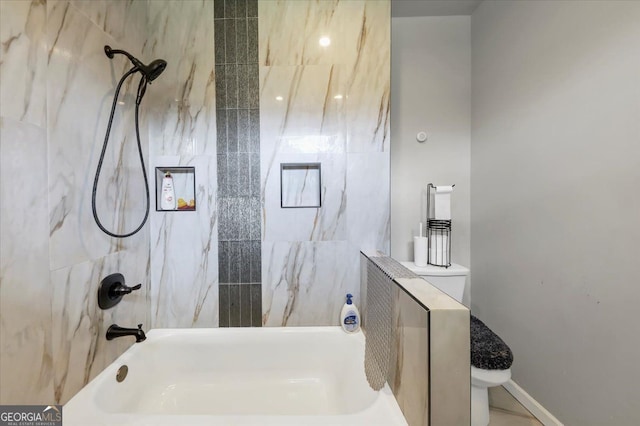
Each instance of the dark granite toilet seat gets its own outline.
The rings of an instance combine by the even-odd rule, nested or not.
[[[477,368],[489,370],[504,370],[511,367],[513,360],[513,355],[510,349],[505,342],[480,320],[471,314],[470,330],[471,338],[471,364]]]

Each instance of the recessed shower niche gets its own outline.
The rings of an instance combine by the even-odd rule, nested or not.
[[[281,208],[321,208],[321,163],[281,163]]]
[[[196,211],[195,181],[195,167],[156,167],[156,211]],[[168,204],[166,200],[163,204],[163,197],[167,196],[163,191],[163,187],[167,181],[166,178],[170,178],[172,183],[173,191],[173,199]]]

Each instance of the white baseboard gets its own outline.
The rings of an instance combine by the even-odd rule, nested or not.
[[[512,380],[510,380],[502,385],[516,400],[517,400],[528,410],[542,423],[546,426],[563,426],[563,424],[516,383]]]

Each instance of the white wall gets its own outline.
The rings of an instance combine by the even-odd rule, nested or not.
[[[507,2],[484,1],[472,16],[472,135],[471,164],[473,311],[509,344],[515,355],[512,378],[566,425],[640,425],[640,412],[637,408],[640,385],[640,329],[637,310],[640,300],[640,97],[640,2],[517,1]]]
[[[391,255],[398,260],[413,260],[413,236],[418,234],[418,222],[425,222],[422,191],[429,182],[439,185],[456,184],[452,200],[452,261],[469,266],[469,232],[470,186],[469,177],[470,139],[471,49],[469,16],[443,17],[392,18],[392,30],[391,165]],[[428,135],[427,143],[417,143],[415,134],[424,129]]]

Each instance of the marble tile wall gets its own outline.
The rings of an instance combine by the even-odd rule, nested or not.
[[[359,250],[366,249],[389,250],[389,126],[390,2],[384,1],[341,0],[330,2],[298,1],[259,1],[260,141],[263,293],[263,325],[337,325],[345,294],[351,292],[359,304]],[[280,163],[322,163],[322,208],[280,209]],[[330,44],[323,48],[319,43],[320,37],[330,37]]]
[[[415,300],[411,292],[399,285],[393,284],[393,327],[394,331],[388,378],[388,382],[409,425],[461,425],[470,423],[470,384],[469,312],[464,309],[439,309],[433,304],[428,304],[426,308]],[[399,279],[401,283],[408,279]],[[466,329],[460,325],[466,324]],[[408,280],[421,280],[417,278]]]
[[[199,327],[213,327],[218,325],[218,290],[217,281],[218,267],[217,224],[215,186],[210,184],[212,179],[215,183],[216,169],[215,156],[209,155],[184,156],[159,156],[154,158],[155,162],[154,166],[191,166],[195,168],[196,194],[196,211],[151,212],[151,224],[150,311],[152,328]]]
[[[115,85],[131,64],[121,54],[111,60],[104,55],[103,45],[119,46],[140,57],[143,38],[127,40],[126,46],[105,31],[74,5],[65,1],[48,0],[47,5],[47,106],[49,158],[51,253],[51,269],[56,269],[95,259],[121,250],[147,245],[148,235],[145,231],[126,239],[114,239],[104,234],[97,228],[91,213],[91,187],[106,129]],[[133,122],[133,93],[137,87],[138,75],[127,81],[115,116],[97,194],[99,218],[108,229],[123,232],[136,228],[144,216],[145,200]],[[139,3],[132,3],[130,8],[123,12],[139,16],[140,25],[147,21],[143,11],[136,10]],[[146,153],[147,140],[143,134],[142,147]],[[85,9],[92,7],[92,2],[81,2]],[[143,118],[141,127],[146,129]]]
[[[358,258],[346,241],[325,241],[321,243],[306,241],[280,241],[278,242],[264,242],[262,252],[263,274],[263,323],[267,326],[281,326],[294,325],[299,326],[338,325],[339,314],[343,304],[342,295],[353,291],[352,283],[359,269]],[[331,298],[335,296],[342,303],[331,303]]]
[[[0,27],[2,46],[0,64],[0,117],[2,176],[0,237],[2,253],[0,264],[0,381],[0,403],[63,403],[132,343],[128,341],[107,342],[103,335],[112,321],[127,326],[143,323],[148,326],[146,303],[148,295],[149,242],[148,225],[132,239],[118,240],[106,236],[96,227],[91,214],[91,183],[101,147],[115,84],[129,65],[124,58],[107,59],[103,49],[105,44],[126,49],[136,56],[141,55],[146,35],[147,5],[145,1],[131,2],[35,0],[0,2]],[[120,99],[123,103],[117,112],[98,190],[98,207],[102,221],[109,228],[120,232],[133,229],[144,215],[144,191],[133,129],[132,84],[126,84]],[[123,272],[129,284],[143,283],[143,290],[130,296],[117,308],[107,313],[96,308],[95,297],[99,280],[113,272]],[[141,119],[145,157],[148,145],[146,117],[143,112]]]
[[[3,47],[0,51],[0,206],[0,302],[0,404],[37,403],[49,403],[53,401],[53,380],[51,342],[51,304],[52,290],[49,284],[49,227],[47,197],[46,76],[46,4],[39,2],[2,1],[0,5],[0,41]]]
[[[132,342],[123,340],[106,342],[102,337],[112,321],[126,327],[144,322],[144,328],[218,326],[218,248],[215,45],[214,9],[218,1],[161,1],[5,0],[1,1],[0,122],[2,158],[1,273],[0,403],[64,403]],[[235,297],[262,308],[263,325],[335,325],[347,291],[358,294],[358,253],[363,247],[389,251],[388,175],[389,1],[339,1],[332,2],[284,1],[257,2],[259,34],[247,33],[247,38],[258,36],[258,80],[260,95],[260,195],[262,292],[250,285],[247,292],[230,288],[222,297]],[[152,198],[150,221],[137,236],[122,240],[108,237],[98,230],[91,215],[91,187],[116,82],[131,65],[121,55],[110,61],[102,51],[105,44],[127,50],[147,63],[157,57],[167,60],[167,70],[149,86],[141,108],[141,136],[153,195],[155,166],[189,165],[196,167],[196,212],[155,212]],[[133,117],[136,82],[123,87],[97,194],[99,217],[107,227],[122,233],[136,227],[145,212],[144,188],[136,151]],[[322,162],[323,208],[318,210],[299,209],[294,217],[273,204],[280,162]],[[123,272],[129,284],[143,283],[143,289],[109,312],[97,310],[94,297],[99,280],[111,273]],[[320,48],[316,40],[325,33],[334,39],[328,48]]]
[[[123,338],[107,341],[105,335],[107,328],[112,324],[134,328],[140,323],[144,324],[143,330],[149,331],[148,318],[149,267],[148,255],[144,259],[138,251],[122,250],[93,261],[78,264],[52,271],[50,277],[50,286],[54,289],[51,303],[52,309],[52,339],[54,394],[55,401],[66,402],[124,351],[133,344],[133,338]],[[97,293],[100,281],[106,276],[115,272],[122,272],[129,286],[143,283],[142,289],[127,296],[114,308],[102,311],[97,305]]]
[[[218,243],[217,184],[214,48],[214,1],[176,1],[150,1],[148,5],[148,39],[143,48],[143,55],[146,60],[161,58],[167,61],[166,69],[147,90],[148,126],[149,130],[150,176],[154,175],[156,166],[194,166],[196,175],[196,211],[165,212],[152,210],[150,220],[151,281],[150,297],[151,327],[213,327],[218,325]]]
[[[0,195],[2,210],[0,214],[0,323],[0,404],[37,403],[48,404],[53,401],[53,390],[51,334],[51,301],[53,290],[49,284],[49,232],[47,208],[47,163],[46,128],[37,125],[7,117],[0,117],[0,180],[2,184]],[[3,9],[8,5],[0,3]]]
[[[430,413],[429,394],[430,388],[429,367],[430,363],[429,342],[429,322],[428,311],[418,304],[404,291],[399,286],[394,285],[392,290],[393,324],[394,333],[390,360],[390,368],[388,376],[388,382],[409,425],[418,425],[441,424],[439,423],[429,423]]]

